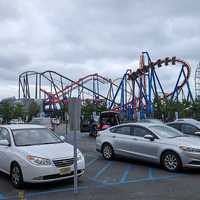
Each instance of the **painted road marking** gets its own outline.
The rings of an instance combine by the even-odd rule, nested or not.
[[[86,167],[88,167],[97,161],[98,158],[95,158],[93,159],[87,163],[86,162]]]
[[[104,173],[104,171],[105,171],[111,166],[112,162],[108,162],[102,169],[100,169],[94,177],[94,179],[98,178],[100,175]]]
[[[0,200],[2,200],[6,199],[4,195],[1,193],[0,194]]]
[[[153,168],[148,168],[148,172],[147,175],[139,177],[134,177],[136,178],[129,179],[129,177],[128,177],[130,169],[136,166],[129,164],[127,164],[119,180],[119,181],[100,180],[97,178],[101,175],[110,167],[111,163],[107,163],[102,169],[97,172],[97,174],[93,177],[89,177],[89,179],[97,183],[97,184],[108,185],[114,185],[130,183],[146,181],[163,180],[172,179],[184,175],[182,174],[176,174],[168,175],[156,176],[155,173],[155,169]]]
[[[131,165],[127,165],[126,169],[125,169],[123,174],[120,180],[120,183],[122,183],[126,181],[128,177],[129,170],[131,169]]]
[[[171,175],[157,176],[155,175],[156,169],[152,168],[148,168],[148,172],[146,176],[129,179],[129,174],[130,170],[135,169],[135,165],[130,164],[126,164],[124,168],[124,170],[120,176],[119,174],[119,181],[112,182],[107,180],[103,180],[97,179],[113,164],[117,164],[113,162],[109,162],[104,165],[104,167],[99,170],[94,177],[88,177],[88,179],[93,181],[95,183],[94,187],[99,188],[103,188],[103,187],[119,185],[125,184],[142,182],[149,181],[155,181],[170,180],[181,176],[185,174],[175,174]],[[72,187],[68,187],[70,188],[51,189],[46,191],[38,192],[28,192],[24,195],[28,198],[40,196],[44,196],[52,193],[69,192],[73,192],[74,188]],[[0,195],[0,200],[18,199],[17,196],[13,196],[5,197],[1,192]],[[87,190],[90,188],[90,184],[85,186],[79,186],[78,190]],[[98,158],[93,159],[87,163],[87,167],[95,163]]]

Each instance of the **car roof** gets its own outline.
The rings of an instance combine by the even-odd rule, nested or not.
[[[131,125],[138,126],[136,125],[140,126],[148,128],[148,127],[157,125],[162,126],[167,126],[165,124],[159,123],[155,123],[143,122],[139,122],[133,123],[134,122],[130,123],[122,123],[122,124],[111,127],[111,128],[118,127],[126,125]]]
[[[22,129],[34,129],[37,128],[35,129],[40,128],[47,128],[44,126],[39,125],[27,124],[10,124],[6,125],[0,125],[0,127],[8,128],[13,130]]]
[[[185,122],[193,124],[200,123],[200,122],[194,119],[185,118],[181,118],[179,119],[178,119],[172,122],[169,122],[169,124],[172,123],[180,123]]]

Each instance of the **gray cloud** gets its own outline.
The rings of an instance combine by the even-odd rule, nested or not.
[[[4,75],[0,80],[1,83],[14,86],[17,82],[18,74],[27,70],[43,71],[48,69],[55,70],[72,78],[77,79],[81,76],[86,74],[98,72],[114,78],[122,76],[127,66],[134,65],[134,69],[141,51],[146,50],[150,51],[153,59],[162,58],[166,56],[175,56],[185,59],[194,66],[191,68],[194,70],[199,59],[200,45],[200,15],[199,10],[200,6],[200,2],[183,0],[153,1],[147,0],[137,1],[127,0],[123,1],[115,0],[79,0],[73,1],[65,0],[53,1],[55,0],[42,1],[36,0],[32,1],[18,0],[1,0],[0,3],[0,73]],[[0,98],[8,94],[0,90]],[[172,75],[170,79],[176,79],[176,75]],[[168,80],[163,73],[162,78]],[[193,82],[193,76],[190,81]]]

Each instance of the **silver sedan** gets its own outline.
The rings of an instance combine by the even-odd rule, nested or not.
[[[183,167],[200,167],[200,138],[192,136],[185,135],[179,131],[173,128],[167,126],[163,124],[139,123],[129,123],[116,126],[105,130],[101,132],[98,135],[96,139],[96,147],[97,151],[101,152],[104,158],[108,160],[112,159],[117,155],[135,158],[137,159],[149,161],[161,164],[163,167],[169,171],[176,171]]]

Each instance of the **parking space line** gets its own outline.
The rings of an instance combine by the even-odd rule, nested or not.
[[[98,178],[102,173],[103,175],[104,170],[105,171],[111,166],[112,162],[107,163],[102,169],[100,169],[94,177],[94,179]]]
[[[6,199],[4,195],[1,193],[0,194],[0,200],[2,200]]]
[[[122,176],[120,180],[120,183],[124,183],[127,179],[130,168],[131,170],[131,166],[129,163],[126,167],[126,169],[124,171]]]
[[[72,187],[68,188],[62,189],[55,189],[47,191],[39,192],[29,192],[25,194],[25,198],[27,199],[28,198],[35,197],[43,195],[43,196],[46,195],[53,193],[67,192],[74,191],[74,188]],[[4,199],[1,200],[15,200],[13,199],[17,200],[18,198],[18,196],[16,195],[12,196],[5,197]],[[88,186],[80,186],[79,185],[78,190],[88,189]]]
[[[87,163],[86,162],[86,167],[88,167],[94,163],[95,163],[98,158],[94,158],[96,159],[93,159]]]
[[[153,171],[154,171],[153,168],[149,168],[148,171],[148,178],[150,179],[154,179],[155,177]]]

